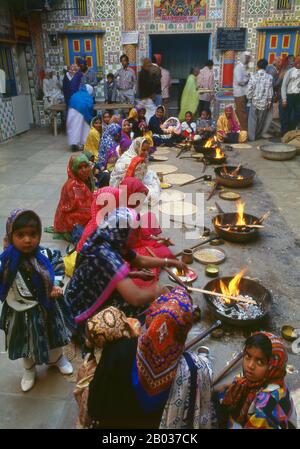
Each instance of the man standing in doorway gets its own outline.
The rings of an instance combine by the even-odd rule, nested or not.
[[[251,53],[246,51],[241,54],[240,61],[234,68],[233,93],[235,102],[236,109],[236,113],[238,117],[241,126],[241,130],[246,131],[248,130],[248,124],[247,101],[247,97],[246,97],[248,82],[249,84],[250,74],[247,70],[249,63],[251,59]]]
[[[120,103],[127,103],[134,104],[136,88],[136,76],[133,70],[129,66],[129,60],[128,55],[124,54],[120,57],[120,61],[123,67],[116,72],[115,76],[117,83],[117,87],[119,99]]]
[[[169,116],[170,90],[171,84],[171,76],[169,71],[161,66],[162,62],[162,55],[160,54],[153,54],[156,59],[157,64],[160,68],[161,72],[161,89],[162,103],[165,108],[165,115],[167,119]]]
[[[250,106],[248,126],[248,137],[250,141],[254,141],[264,136],[263,133],[266,123],[269,119],[269,114],[272,114],[273,86],[273,77],[265,72],[269,62],[265,59],[260,59],[257,64],[257,72],[251,75],[247,89],[247,97],[250,102]]]
[[[214,97],[215,82],[213,68],[214,64],[212,60],[208,60],[204,68],[200,70],[199,74],[197,77],[197,85],[198,89],[203,89],[211,91],[211,92],[204,93],[200,94],[199,111],[199,115],[200,117],[203,110],[210,112],[210,104]]]

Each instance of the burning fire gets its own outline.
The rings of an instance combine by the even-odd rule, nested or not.
[[[228,296],[233,296],[238,297],[240,293],[239,286],[241,280],[247,270],[246,268],[243,268],[240,272],[233,277],[229,283],[228,286],[220,279],[220,285],[221,293]],[[232,301],[228,298],[224,297],[224,302],[229,305]]]
[[[217,145],[217,140],[216,136],[215,136],[211,138],[207,140],[207,141],[204,146],[204,148],[209,148],[213,147]]]
[[[239,226],[246,226],[247,224],[247,223],[244,217],[244,213],[245,203],[241,202],[243,201],[238,201],[237,204],[237,220],[236,225]]]
[[[224,154],[219,147],[216,147],[216,150],[215,159],[222,159],[224,156]]]

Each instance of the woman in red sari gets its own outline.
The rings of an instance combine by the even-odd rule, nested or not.
[[[92,203],[94,186],[91,167],[88,158],[83,154],[71,157],[69,161],[67,173],[68,175],[68,179],[62,188],[59,203],[55,214],[54,223],[54,231],[57,233],[71,233],[73,229],[74,225],[80,225],[84,227],[91,218],[91,205]]]

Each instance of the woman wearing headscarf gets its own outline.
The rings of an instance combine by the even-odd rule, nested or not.
[[[232,105],[228,105],[225,109],[224,113],[220,115],[220,116],[217,122],[217,137],[219,142],[232,143],[242,143],[247,141],[247,131],[241,131],[241,127],[236,114]]]
[[[92,316],[97,311],[109,306],[117,307],[128,316],[136,317],[142,311],[161,293],[161,288],[156,286],[145,289],[139,289],[128,277],[130,269],[126,261],[133,267],[146,268],[169,266],[174,266],[184,270],[185,265],[181,261],[141,256],[137,255],[132,249],[136,241],[136,230],[139,225],[136,212],[127,208],[119,208],[109,214],[100,224],[84,245],[77,259],[75,272],[66,289],[66,295],[67,301],[71,308],[76,323],[82,323]]]
[[[91,426],[95,428],[159,428],[161,421],[164,428],[209,428],[211,424],[210,412],[206,410],[206,415],[200,410],[202,402],[202,386],[197,384],[192,392],[195,396],[189,394],[191,384],[187,375],[185,379],[186,384],[174,384],[178,375],[182,370],[182,364],[188,360],[192,370],[190,375],[192,379],[195,368],[197,377],[197,367],[193,364],[194,356],[184,352],[185,343],[188,333],[192,326],[192,307],[191,300],[185,290],[180,287],[176,287],[169,292],[162,295],[152,303],[146,314],[146,327],[139,337],[123,337],[106,345],[103,351],[92,381],[89,386],[88,411],[91,421]],[[173,390],[184,392],[177,403],[177,412],[173,422],[168,421],[169,413],[169,404],[174,398]],[[207,388],[207,394],[210,394],[210,381],[205,384]],[[206,375],[209,379],[208,366],[206,366]]]
[[[197,90],[197,77],[199,74],[199,68],[193,68],[190,74],[187,79],[181,98],[181,102],[179,118],[180,122],[184,121],[186,112],[191,111],[194,116],[197,112],[199,101],[199,94]]]
[[[130,147],[118,160],[111,175],[110,181],[110,185],[114,187],[118,187],[122,180],[127,177],[136,177],[142,181],[145,186],[149,189],[149,198],[153,201],[158,201],[160,196],[160,182],[156,173],[151,170],[148,170],[148,163],[147,159],[150,148],[150,145],[147,139],[143,138],[136,138]]]
[[[149,122],[149,129],[152,133],[155,145],[172,145],[181,140],[180,135],[181,131],[181,127],[179,124],[179,128],[176,129],[176,125],[169,127],[169,124],[173,124],[173,120],[179,122],[178,119],[170,118],[165,122],[165,110],[164,106],[157,106],[155,113],[151,118]]]
[[[122,119],[122,123],[121,128],[122,126],[120,145],[119,143],[120,148],[119,153],[120,153],[120,157],[125,151],[127,151],[131,144],[132,144],[132,140],[130,135],[131,133],[131,125],[128,119],[124,119],[123,121]]]
[[[67,171],[68,179],[62,188],[59,203],[56,210],[54,221],[54,232],[63,234],[72,232],[75,225],[86,226],[91,217],[91,206],[93,197],[93,193],[94,188],[92,172],[89,160],[83,153],[77,156],[73,156],[70,158]]]
[[[84,230],[80,240],[77,245],[76,251],[79,252],[82,250],[84,244],[97,228],[98,226],[108,214],[114,210],[119,207],[119,196],[120,194],[119,189],[112,187],[108,186],[96,190],[93,194],[93,199],[91,207],[91,219],[87,224]]]
[[[94,162],[98,162],[98,150],[102,133],[102,126],[101,117],[97,116],[92,119],[91,124],[90,130],[88,136],[84,145],[84,151],[89,151],[94,157]]]
[[[132,126],[132,131],[134,134],[134,138],[143,137],[149,141],[150,145],[150,154],[156,150],[155,145],[153,139],[153,134],[150,130],[145,117],[146,113],[146,108],[142,107],[137,107],[130,110],[129,114],[128,119]]]
[[[81,366],[78,371],[77,382],[76,387],[74,391],[74,395],[78,405],[79,412],[76,424],[76,428],[89,428],[93,425],[88,413],[88,407],[89,385],[93,378],[98,364],[99,364],[103,350],[106,346],[121,339],[129,339],[138,337],[141,332],[141,324],[137,319],[131,318],[127,318],[123,312],[114,307],[108,307],[88,320],[86,325],[87,339],[86,344],[90,351],[86,356]]]
[[[111,123],[108,127],[104,132],[100,143],[98,161],[100,170],[107,170],[111,172],[119,156],[117,148],[119,142],[121,138],[121,126],[116,123]]]
[[[243,374],[236,377],[232,383],[216,390],[217,396],[217,410],[220,427],[240,429],[292,429],[297,427],[297,417],[295,407],[284,379],[286,375],[286,367],[288,359],[286,349],[282,339],[268,332],[257,332],[247,338],[244,346],[243,367]]]
[[[93,117],[93,87],[87,84],[80,88],[77,92],[72,95],[69,102],[69,107],[67,117],[67,127],[68,143],[71,147],[73,151],[77,151],[79,146],[83,146],[85,143],[89,133],[90,129],[90,124]]]

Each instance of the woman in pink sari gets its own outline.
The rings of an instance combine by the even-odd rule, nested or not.
[[[106,187],[99,189],[94,193],[94,197],[91,209],[92,218],[87,225],[77,246],[77,252],[81,251],[84,244],[97,228],[108,213],[119,207],[127,207],[135,209],[142,205],[148,193],[148,189],[139,179],[128,177],[123,180],[118,189],[110,187]],[[136,231],[137,235],[135,240],[136,242],[133,249],[138,255],[152,256],[147,248],[154,253],[156,257],[163,258],[174,259],[175,257],[168,247],[173,244],[168,238],[160,237],[162,231],[154,214],[150,212],[140,216],[140,226]],[[132,269],[132,278],[134,283],[141,288],[154,284],[159,280],[160,268],[152,268],[150,272],[145,272],[145,275],[138,278],[134,277],[136,270]]]

